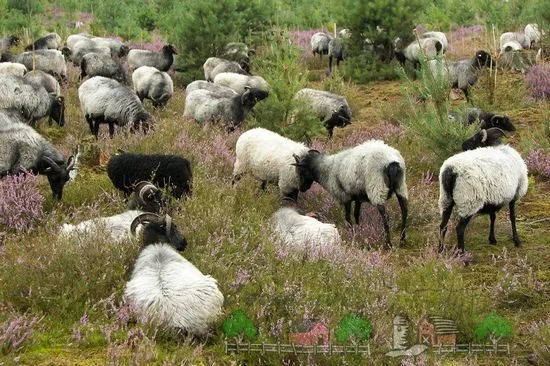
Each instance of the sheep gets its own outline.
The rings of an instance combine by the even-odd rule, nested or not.
[[[217,122],[225,126],[228,131],[232,131],[241,124],[250,110],[255,106],[257,102],[266,98],[269,94],[262,90],[246,86],[244,92],[231,97],[227,97],[205,89],[201,89],[186,93],[184,112],[183,116],[188,119],[193,119],[200,125],[210,122]]]
[[[60,235],[65,237],[75,235],[82,235],[88,233],[94,233],[104,228],[109,235],[110,240],[117,242],[127,239],[131,237],[130,227],[135,218],[147,212],[156,213],[160,213],[163,203],[163,199],[161,191],[151,183],[145,181],[137,183],[128,201],[127,208],[123,213],[107,217],[101,217],[81,222],[78,224],[63,224],[60,229]]]
[[[497,211],[505,205],[509,205],[513,239],[516,247],[521,247],[521,242],[516,230],[515,213],[515,203],[526,194],[528,186],[528,171],[525,163],[517,151],[508,145],[500,145],[498,146],[482,147],[472,150],[459,153],[445,160],[440,169],[439,178],[440,186],[439,207],[442,218],[440,226],[440,250],[443,250],[443,242],[447,229],[447,225],[454,207],[456,206],[459,221],[456,228],[457,236],[457,244],[460,251],[464,253],[464,235],[466,227],[474,215],[478,213],[490,215],[490,228],[489,243],[496,244],[494,232],[494,225]]]
[[[500,56],[506,52],[508,52],[519,51],[523,49],[522,45],[516,41],[509,41],[505,43],[501,46]]]
[[[243,93],[246,87],[262,90],[268,94],[270,87],[266,80],[259,76],[253,76],[243,75],[235,73],[229,72],[223,72],[225,73],[220,73],[215,76],[214,81],[215,84],[222,85],[230,88],[234,90],[238,93]]]
[[[250,72],[250,56],[256,53],[254,50],[249,48],[245,43],[239,42],[231,42],[226,45],[224,49],[223,57],[231,61],[236,61],[245,72],[248,73]]]
[[[25,47],[25,51],[30,51],[42,49],[57,49],[55,50],[61,49],[62,43],[61,37],[56,33],[48,33],[48,34],[38,39],[31,44]]]
[[[79,42],[83,40],[89,40],[94,37],[90,35],[85,33],[81,33],[77,34],[68,36],[65,45],[68,49],[73,50],[75,45]]]
[[[41,70],[33,70],[33,71],[24,75],[24,79],[41,86],[49,93],[53,93],[57,96],[61,96],[61,88],[59,82],[51,75]]]
[[[20,39],[16,36],[11,35],[13,36],[0,37],[0,53],[6,52],[13,46],[17,45],[20,41]]]
[[[166,72],[162,72],[153,67],[147,66],[142,66],[133,71],[132,78],[134,90],[142,103],[145,98],[151,100],[154,107],[164,107],[173,94],[173,82],[170,76]]]
[[[352,112],[345,98],[345,97],[328,92],[314,89],[304,88],[297,92],[293,100],[300,105],[304,105],[311,107],[316,116],[322,121],[322,123],[327,129],[329,138],[332,138],[334,127],[344,127],[351,124]]]
[[[27,73],[27,68],[23,64],[11,62],[4,62],[0,63],[0,74],[10,74],[14,75],[23,76]]]
[[[49,116],[49,122],[52,119],[57,122],[60,126],[64,126],[65,120],[64,114],[65,110],[64,98],[53,93],[48,93],[43,86],[30,81],[24,77],[13,75],[4,75],[0,80],[0,108],[14,108],[19,110],[27,122],[33,125],[39,120],[45,116]]]
[[[155,325],[183,332],[189,335],[205,336],[209,326],[221,316],[224,298],[218,287],[216,280],[210,276],[202,274],[196,267],[180,255],[176,250],[178,246],[174,244],[174,234],[166,235],[167,223],[154,217],[153,214],[146,214],[135,219],[132,228],[140,223],[145,223],[142,233],[142,249],[135,263],[131,277],[124,290],[124,298],[134,313],[144,318]]]
[[[469,88],[477,82],[477,77],[476,73],[484,67],[494,67],[495,64],[490,55],[490,54],[483,50],[478,50],[472,59],[456,61],[449,61],[445,62],[441,60],[429,60],[428,65],[433,76],[437,78],[439,77],[443,77],[448,80],[452,88],[460,88],[464,93],[466,98],[470,103],[469,92]]]
[[[92,53],[101,54],[107,57],[111,58],[111,51],[109,47],[105,46],[99,46],[94,43],[91,39],[87,39],[78,42],[72,50],[65,48],[62,50],[68,55],[68,59],[72,61],[74,65],[80,67],[82,61],[85,55]]]
[[[524,32],[526,36],[531,42],[531,47],[535,46],[536,47],[540,47],[541,41],[546,32],[539,30],[538,24],[534,23],[530,23],[532,24],[527,24],[525,27]]]
[[[116,39],[99,37],[94,37],[90,39],[99,47],[107,47],[110,49],[110,53],[112,57],[123,57],[128,54],[129,50],[128,46],[125,45],[121,42]]]
[[[69,179],[69,174],[74,166],[74,157],[70,156],[66,162],[61,154],[49,142],[30,126],[22,122],[22,117],[14,110],[6,110],[0,109],[0,177],[10,174],[17,174],[23,170],[30,171],[34,174],[41,174],[47,176],[54,198],[61,200],[64,186]]]
[[[402,66],[406,65],[405,64],[406,60],[409,60],[413,65],[415,69],[418,69],[420,64],[420,58],[424,57],[428,60],[432,59],[441,54],[443,49],[442,43],[436,38],[421,38],[412,42],[403,49],[401,50],[395,50],[395,56]]]
[[[448,41],[444,33],[442,32],[434,31],[430,31],[422,34],[420,37],[425,39],[428,38],[434,38],[440,41],[442,48],[441,52],[444,53],[447,51],[448,47]]]
[[[243,174],[250,172],[257,179],[261,182],[261,189],[263,190],[268,182],[277,184],[279,188],[281,196],[290,198],[296,201],[300,187],[300,183],[299,176],[295,168],[291,165],[294,161],[293,154],[301,157],[306,155],[309,149],[304,144],[293,141],[282,136],[274,132],[261,128],[255,128],[242,133],[236,142],[236,158],[232,174],[233,178],[233,186],[240,179]]]
[[[527,49],[531,47],[531,39],[525,34],[520,33],[516,32],[506,32],[502,34],[501,34],[499,42],[500,48],[502,52],[503,47],[507,42],[511,41],[515,41],[521,45],[524,49]]]
[[[67,69],[64,56],[61,51],[48,49],[24,52],[18,55],[2,54],[0,62],[16,62],[25,65],[28,71],[35,69],[41,70],[50,74],[55,77],[60,81],[65,82],[67,81]]]
[[[232,89],[224,86],[215,84],[202,80],[196,80],[187,85],[185,90],[187,95],[188,94],[196,90],[203,89],[208,90],[220,96],[225,97],[234,97],[239,94]]]
[[[351,30],[346,28],[347,29],[343,29],[338,32],[338,36],[343,39],[346,39],[351,38]]]
[[[341,40],[337,38],[332,38],[329,42],[328,48],[329,62],[329,72],[331,72],[332,68],[332,64],[333,58],[336,59],[336,65],[338,68],[339,62],[344,60],[344,54],[343,52]]]
[[[134,185],[141,181],[150,181],[160,188],[170,187],[172,196],[178,199],[184,195],[190,197],[192,193],[192,171],[190,163],[187,159],[174,155],[163,155],[157,154],[151,155],[124,153],[111,157],[107,165],[107,173],[114,186],[118,189],[124,192],[126,196],[132,192]]]
[[[509,117],[505,115],[499,115],[476,108],[467,108],[462,112],[458,112],[454,111],[449,114],[449,119],[458,121],[466,125],[472,124],[479,120],[480,124],[480,129],[488,129],[494,127],[496,127],[506,131],[514,132],[516,129]]]
[[[350,211],[352,202],[355,202],[354,218],[359,225],[361,203],[365,201],[375,205],[382,217],[386,236],[386,248],[391,248],[390,232],[386,212],[386,201],[395,193],[399,203],[402,217],[401,234],[401,242],[406,240],[406,223],[408,211],[408,195],[406,181],[406,170],[405,163],[399,151],[378,140],[370,140],[353,148],[342,151],[333,155],[324,155],[315,150],[309,150],[305,156],[294,155],[296,169],[299,176],[300,190],[303,192],[310,188],[311,184],[315,181],[325,188],[335,199],[344,205],[346,221],[351,225]]]
[[[165,45],[160,52],[155,52],[144,50],[133,49],[128,52],[127,59],[129,68],[132,72],[140,66],[151,66],[156,68],[161,71],[167,72],[172,65],[174,60],[174,57],[177,53],[173,45]]]
[[[467,140],[462,144],[462,151],[472,150],[479,147],[496,146],[501,144],[501,139],[507,135],[506,131],[496,127],[491,127],[493,128],[483,129]]]
[[[249,75],[247,71],[243,70],[241,66],[237,62],[225,60],[225,59],[215,57],[211,57],[207,59],[203,65],[205,80],[212,82],[217,74],[227,72],[240,74],[245,75]]]
[[[310,43],[312,52],[314,56],[317,54],[322,58],[322,55],[327,55],[329,52],[329,43],[332,37],[322,32],[316,32],[311,38]]]
[[[125,85],[127,81],[126,73],[122,65],[118,62],[114,60],[108,55],[104,53],[91,52],[84,55],[81,60],[80,65],[81,72],[80,76],[81,80],[88,76],[90,77],[101,76],[111,78]]]
[[[114,134],[114,125],[124,126],[130,123],[132,130],[137,130],[141,126],[144,132],[148,131],[151,116],[147,112],[139,99],[132,90],[115,80],[100,76],[96,76],[84,81],[78,89],[78,93],[82,111],[88,123],[91,132],[97,139],[99,131],[99,125],[106,122],[109,126],[109,132],[111,139]]]

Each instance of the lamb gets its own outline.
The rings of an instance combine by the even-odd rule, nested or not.
[[[517,248],[522,245],[516,229],[515,203],[526,194],[528,186],[528,170],[523,160],[517,151],[508,145],[500,145],[498,146],[484,147],[459,153],[447,159],[441,167],[439,177],[440,187],[439,206],[442,219],[440,226],[440,250],[443,250],[443,242],[447,229],[447,225],[454,207],[456,206],[459,219],[456,229],[458,247],[460,251],[464,253],[464,235],[466,227],[474,215],[478,213],[490,215],[490,228],[489,243],[496,244],[494,225],[497,211],[505,205],[509,206],[513,240]]]
[[[166,72],[162,72],[153,67],[143,66],[136,69],[132,74],[132,78],[134,90],[141,101],[145,99],[150,99],[152,102],[154,107],[164,107],[173,94],[173,82],[170,76]]]
[[[490,54],[483,50],[478,50],[473,58],[468,60],[452,61],[448,61],[446,62],[438,60],[432,60],[427,63],[431,72],[434,77],[443,77],[448,80],[452,88],[458,88],[463,91],[468,101],[471,102],[469,98],[469,88],[477,82],[477,72],[484,67],[494,67],[495,64],[490,55]]]
[[[405,163],[399,151],[378,140],[370,140],[360,145],[333,155],[324,155],[315,150],[309,150],[305,156],[294,155],[296,168],[299,175],[300,191],[306,191],[315,180],[322,186],[338,201],[344,205],[346,221],[351,224],[350,212],[352,202],[355,202],[354,218],[359,225],[361,203],[365,201],[375,205],[382,217],[386,236],[386,247],[391,248],[390,232],[386,212],[386,201],[395,193],[399,203],[402,217],[401,234],[401,242],[406,240],[406,223],[408,211],[408,195],[405,174],[406,170]]]
[[[178,199],[184,195],[190,197],[192,193],[192,182],[193,176],[190,162],[186,159],[182,157],[174,155],[163,155],[157,154],[151,155],[125,153],[111,157],[107,165],[107,173],[114,186],[118,189],[124,192],[126,196],[132,192],[134,185],[141,181],[150,181],[160,188],[166,188],[170,187],[172,196]]]
[[[270,87],[266,80],[259,76],[253,76],[243,75],[235,73],[229,72],[223,72],[225,73],[220,73],[215,76],[214,81],[215,84],[222,85],[230,88],[241,94],[244,92],[246,87],[253,89],[258,89],[267,93],[270,91]]]
[[[13,75],[4,75],[0,80],[0,108],[14,108],[20,111],[27,122],[33,125],[39,120],[45,116],[49,116],[49,120],[54,119],[60,126],[64,126],[65,120],[64,116],[65,108],[63,97],[47,92],[45,88],[28,80],[24,77]]]
[[[344,55],[341,42],[340,39],[336,38],[332,38],[329,42],[328,48],[329,62],[329,72],[331,72],[332,68],[332,64],[333,58],[336,59],[336,65],[338,68],[339,62],[344,60]]]
[[[237,62],[225,60],[225,59],[214,57],[209,57],[203,65],[205,80],[212,82],[217,74],[227,72],[240,74],[245,75],[249,75]]]
[[[420,64],[420,58],[425,57],[428,61],[434,58],[438,55],[442,54],[443,46],[441,42],[436,38],[421,38],[412,42],[403,49],[395,51],[395,56],[402,66],[406,65],[405,64],[406,60],[409,60],[413,65],[415,69],[418,69]]]
[[[248,73],[250,72],[250,56],[256,53],[254,50],[249,48],[245,43],[239,42],[231,42],[226,45],[224,50],[223,57],[231,61],[236,61],[245,72]]]
[[[59,83],[54,77],[47,73],[41,70],[33,70],[33,71],[24,75],[24,79],[41,86],[49,93],[53,93],[55,95],[59,97],[61,96],[61,88]]]
[[[84,55],[80,63],[80,67],[81,71],[80,78],[83,79],[88,76],[90,77],[101,76],[111,78],[125,85],[127,81],[126,73],[122,65],[118,62],[112,59],[110,55],[103,53],[91,52]]]
[[[442,53],[446,52],[448,48],[448,42],[447,38],[443,32],[434,31],[430,31],[422,34],[420,37],[425,39],[428,38],[433,38],[438,39],[442,46]]]
[[[9,62],[4,62],[0,63],[0,74],[9,74],[13,75],[22,76],[26,74],[27,72],[27,68],[23,65],[19,63]]]
[[[132,130],[137,130],[141,126],[144,132],[148,130],[151,117],[147,112],[139,99],[132,90],[115,80],[100,76],[95,76],[85,81],[78,89],[78,93],[82,111],[88,123],[91,133],[97,138],[99,131],[99,125],[106,122],[109,126],[109,132],[111,139],[114,134],[114,125],[124,126],[130,123]]]
[[[184,117],[189,119],[193,119],[201,125],[208,122],[218,122],[225,126],[230,132],[241,124],[250,110],[255,106],[257,102],[264,99],[269,95],[266,91],[246,86],[244,92],[231,97],[227,97],[211,91],[203,89],[193,91],[186,94]]]
[[[64,56],[61,51],[48,49],[43,49],[41,50],[25,52],[18,55],[2,54],[0,62],[5,62],[5,61],[21,63],[26,67],[28,71],[35,69],[41,70],[50,74],[55,77],[60,81],[65,82],[67,81],[67,70]]]
[[[282,197],[287,197],[296,201],[300,187],[300,181],[298,173],[295,168],[291,165],[294,161],[293,154],[300,157],[305,156],[309,150],[304,144],[293,141],[282,136],[274,132],[261,128],[254,128],[243,133],[238,139],[236,145],[236,159],[233,170],[233,186],[242,175],[249,172],[257,179],[261,181],[261,188],[265,189],[266,184],[269,182],[277,184]]]
[[[218,287],[216,280],[210,276],[202,274],[196,267],[180,255],[176,250],[178,246],[174,244],[174,234],[166,235],[166,223],[154,219],[152,213],[145,217],[141,216],[135,219],[132,228],[136,223],[146,222],[143,230],[142,249],[135,263],[131,277],[124,290],[124,298],[133,311],[155,325],[184,332],[190,335],[201,336],[206,335],[209,325],[221,317],[224,298]]]
[[[0,37],[0,53],[6,52],[13,46],[17,45],[20,41],[20,39],[16,36],[11,35],[13,36]]]
[[[501,51],[502,51],[503,47],[507,42],[511,41],[515,41],[519,43],[524,49],[527,49],[531,47],[531,39],[525,34],[520,33],[516,32],[504,32],[500,37],[500,38],[499,42]]]
[[[53,49],[57,50],[61,49],[62,43],[61,37],[56,33],[48,33],[48,34],[38,39],[31,44],[25,47],[25,51],[30,51],[42,49]]]
[[[327,55],[329,52],[329,43],[332,37],[322,32],[316,32],[311,38],[310,42],[311,48],[313,55],[319,54],[320,58],[322,58],[322,55]]]
[[[188,94],[195,90],[204,89],[210,91],[222,97],[234,97],[239,94],[232,89],[221,85],[214,84],[203,80],[196,80],[187,85],[185,90],[187,95]]]
[[[311,107],[316,116],[322,121],[322,123],[327,129],[329,138],[332,138],[334,127],[344,127],[351,124],[352,112],[345,98],[345,97],[328,92],[314,89],[304,88],[297,92],[293,100],[299,105],[304,105]]]
[[[501,139],[506,136],[507,136],[506,131],[496,127],[491,127],[493,128],[483,129],[467,140],[462,144],[462,151],[472,150],[479,147],[496,146],[501,144]]]
[[[151,66],[156,68],[161,71],[167,72],[172,65],[174,60],[174,55],[177,53],[173,45],[165,45],[160,52],[155,52],[144,50],[133,49],[128,52],[127,59],[129,68],[132,72],[139,67],[144,66]]]
[[[519,51],[523,49],[522,45],[516,41],[508,41],[501,46],[501,50],[500,53],[501,55],[507,52]]]
[[[535,46],[536,47],[540,47],[542,39],[546,32],[539,30],[538,24],[534,23],[531,23],[526,25],[524,31],[526,37],[530,39],[531,43],[531,47]]]
[[[123,57],[128,54],[129,50],[128,46],[124,45],[124,44],[116,39],[99,37],[94,37],[90,39],[99,47],[106,47],[110,49],[110,53],[112,57]]]
[[[505,131],[514,132],[516,129],[509,117],[504,115],[499,115],[476,108],[467,108],[462,112],[458,112],[454,111],[449,114],[449,119],[458,121],[466,125],[472,124],[478,121],[480,122],[480,129],[488,129],[494,127],[500,128]]]
[[[64,186],[69,179],[69,172],[73,169],[74,163],[74,159],[72,155],[66,162],[62,155],[43,137],[30,126],[22,122],[22,117],[14,110],[6,110],[0,109],[0,177],[10,174],[17,174],[23,170],[30,171],[34,174],[41,174],[47,176],[54,198],[61,200]]]

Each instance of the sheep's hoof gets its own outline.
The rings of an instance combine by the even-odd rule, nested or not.
[[[521,248],[522,246],[522,244],[520,240],[519,241],[519,237],[518,239],[514,239],[515,247],[517,248]]]
[[[489,238],[489,243],[492,245],[496,245],[497,243],[496,239],[494,238]]]

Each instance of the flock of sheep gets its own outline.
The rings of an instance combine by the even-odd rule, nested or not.
[[[48,117],[63,127],[65,106],[59,82],[67,82],[67,61],[80,67],[79,101],[91,133],[98,138],[100,124],[107,124],[112,138],[116,125],[149,131],[152,119],[143,102],[149,98],[155,107],[166,106],[175,91],[169,73],[176,51],[172,45],[165,45],[160,52],[131,49],[117,40],[81,34],[69,36],[63,45],[58,34],[50,33],[26,47],[26,51],[17,55],[9,54],[9,47],[17,43],[17,37],[0,37],[0,176],[26,171],[46,175],[55,198],[59,199],[75,165],[74,157],[64,158],[55,147],[33,128],[40,119]],[[127,210],[117,215],[93,219],[76,224],[64,224],[60,229],[60,236],[81,235],[105,230],[112,241],[124,240],[140,232],[143,246],[123,295],[135,311],[160,325],[181,329],[191,334],[204,335],[209,326],[221,313],[224,299],[215,279],[202,273],[179,254],[188,245],[169,215],[164,213],[165,198],[160,189],[165,187],[176,199],[192,195],[192,167],[188,160],[179,156],[122,153],[111,158],[106,172],[116,188],[123,191],[128,199]],[[401,211],[400,241],[406,240],[408,201],[405,160],[399,151],[379,140],[371,140],[329,156],[263,128],[255,128],[242,133],[236,142],[233,184],[245,173],[253,174],[264,189],[267,183],[278,184],[283,205],[272,217],[272,228],[280,241],[297,249],[341,244],[337,227],[305,214],[296,206],[299,192],[306,192],[315,181],[343,205],[346,220],[350,225],[352,202],[355,222],[359,224],[362,202],[374,204],[383,220],[386,248],[392,245],[386,207],[387,200],[396,195]],[[440,246],[443,241],[453,208],[458,213],[457,238],[459,250],[464,251],[464,233],[469,220],[478,213],[490,214],[490,242],[496,243],[494,232],[495,213],[506,204],[509,208],[515,246],[521,245],[515,226],[515,203],[527,192],[527,168],[519,154],[510,145],[501,145],[501,137],[516,129],[508,117],[470,108],[463,113],[448,116],[460,123],[480,122],[480,132],[463,143],[463,151],[447,159],[440,168]],[[227,44],[223,57],[209,57],[203,65],[205,80],[197,80],[187,85],[184,116],[200,123],[219,123],[229,130],[238,127],[255,104],[269,96],[270,86],[261,76],[250,74],[250,57],[255,52],[242,43]],[[352,113],[345,97],[314,89],[302,89],[295,96],[295,101],[309,106],[332,137],[334,127],[343,127],[351,123]],[[479,68],[494,65],[491,56],[486,51],[478,51],[473,59],[453,62],[430,60],[427,65],[435,75],[442,75],[468,96],[468,88],[475,83]],[[448,49],[447,39],[442,32],[427,32],[405,47],[396,47],[395,57],[402,62],[408,60],[417,66],[421,57],[432,58]],[[312,54],[329,55],[329,67],[343,59],[342,38],[349,37],[349,30],[336,37],[317,32],[311,39]],[[535,25],[529,25],[524,35],[504,33],[501,39],[502,47],[531,46],[539,42],[541,34]],[[122,61],[124,56],[131,75],[131,90]]]

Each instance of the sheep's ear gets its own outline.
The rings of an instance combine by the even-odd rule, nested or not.
[[[300,157],[298,155],[294,154],[293,153],[294,160],[295,158],[295,163],[293,163],[290,165],[297,166],[301,166],[301,164]]]
[[[483,130],[481,130],[482,139],[481,142],[484,143],[486,142],[487,138],[487,132],[484,128]]]

